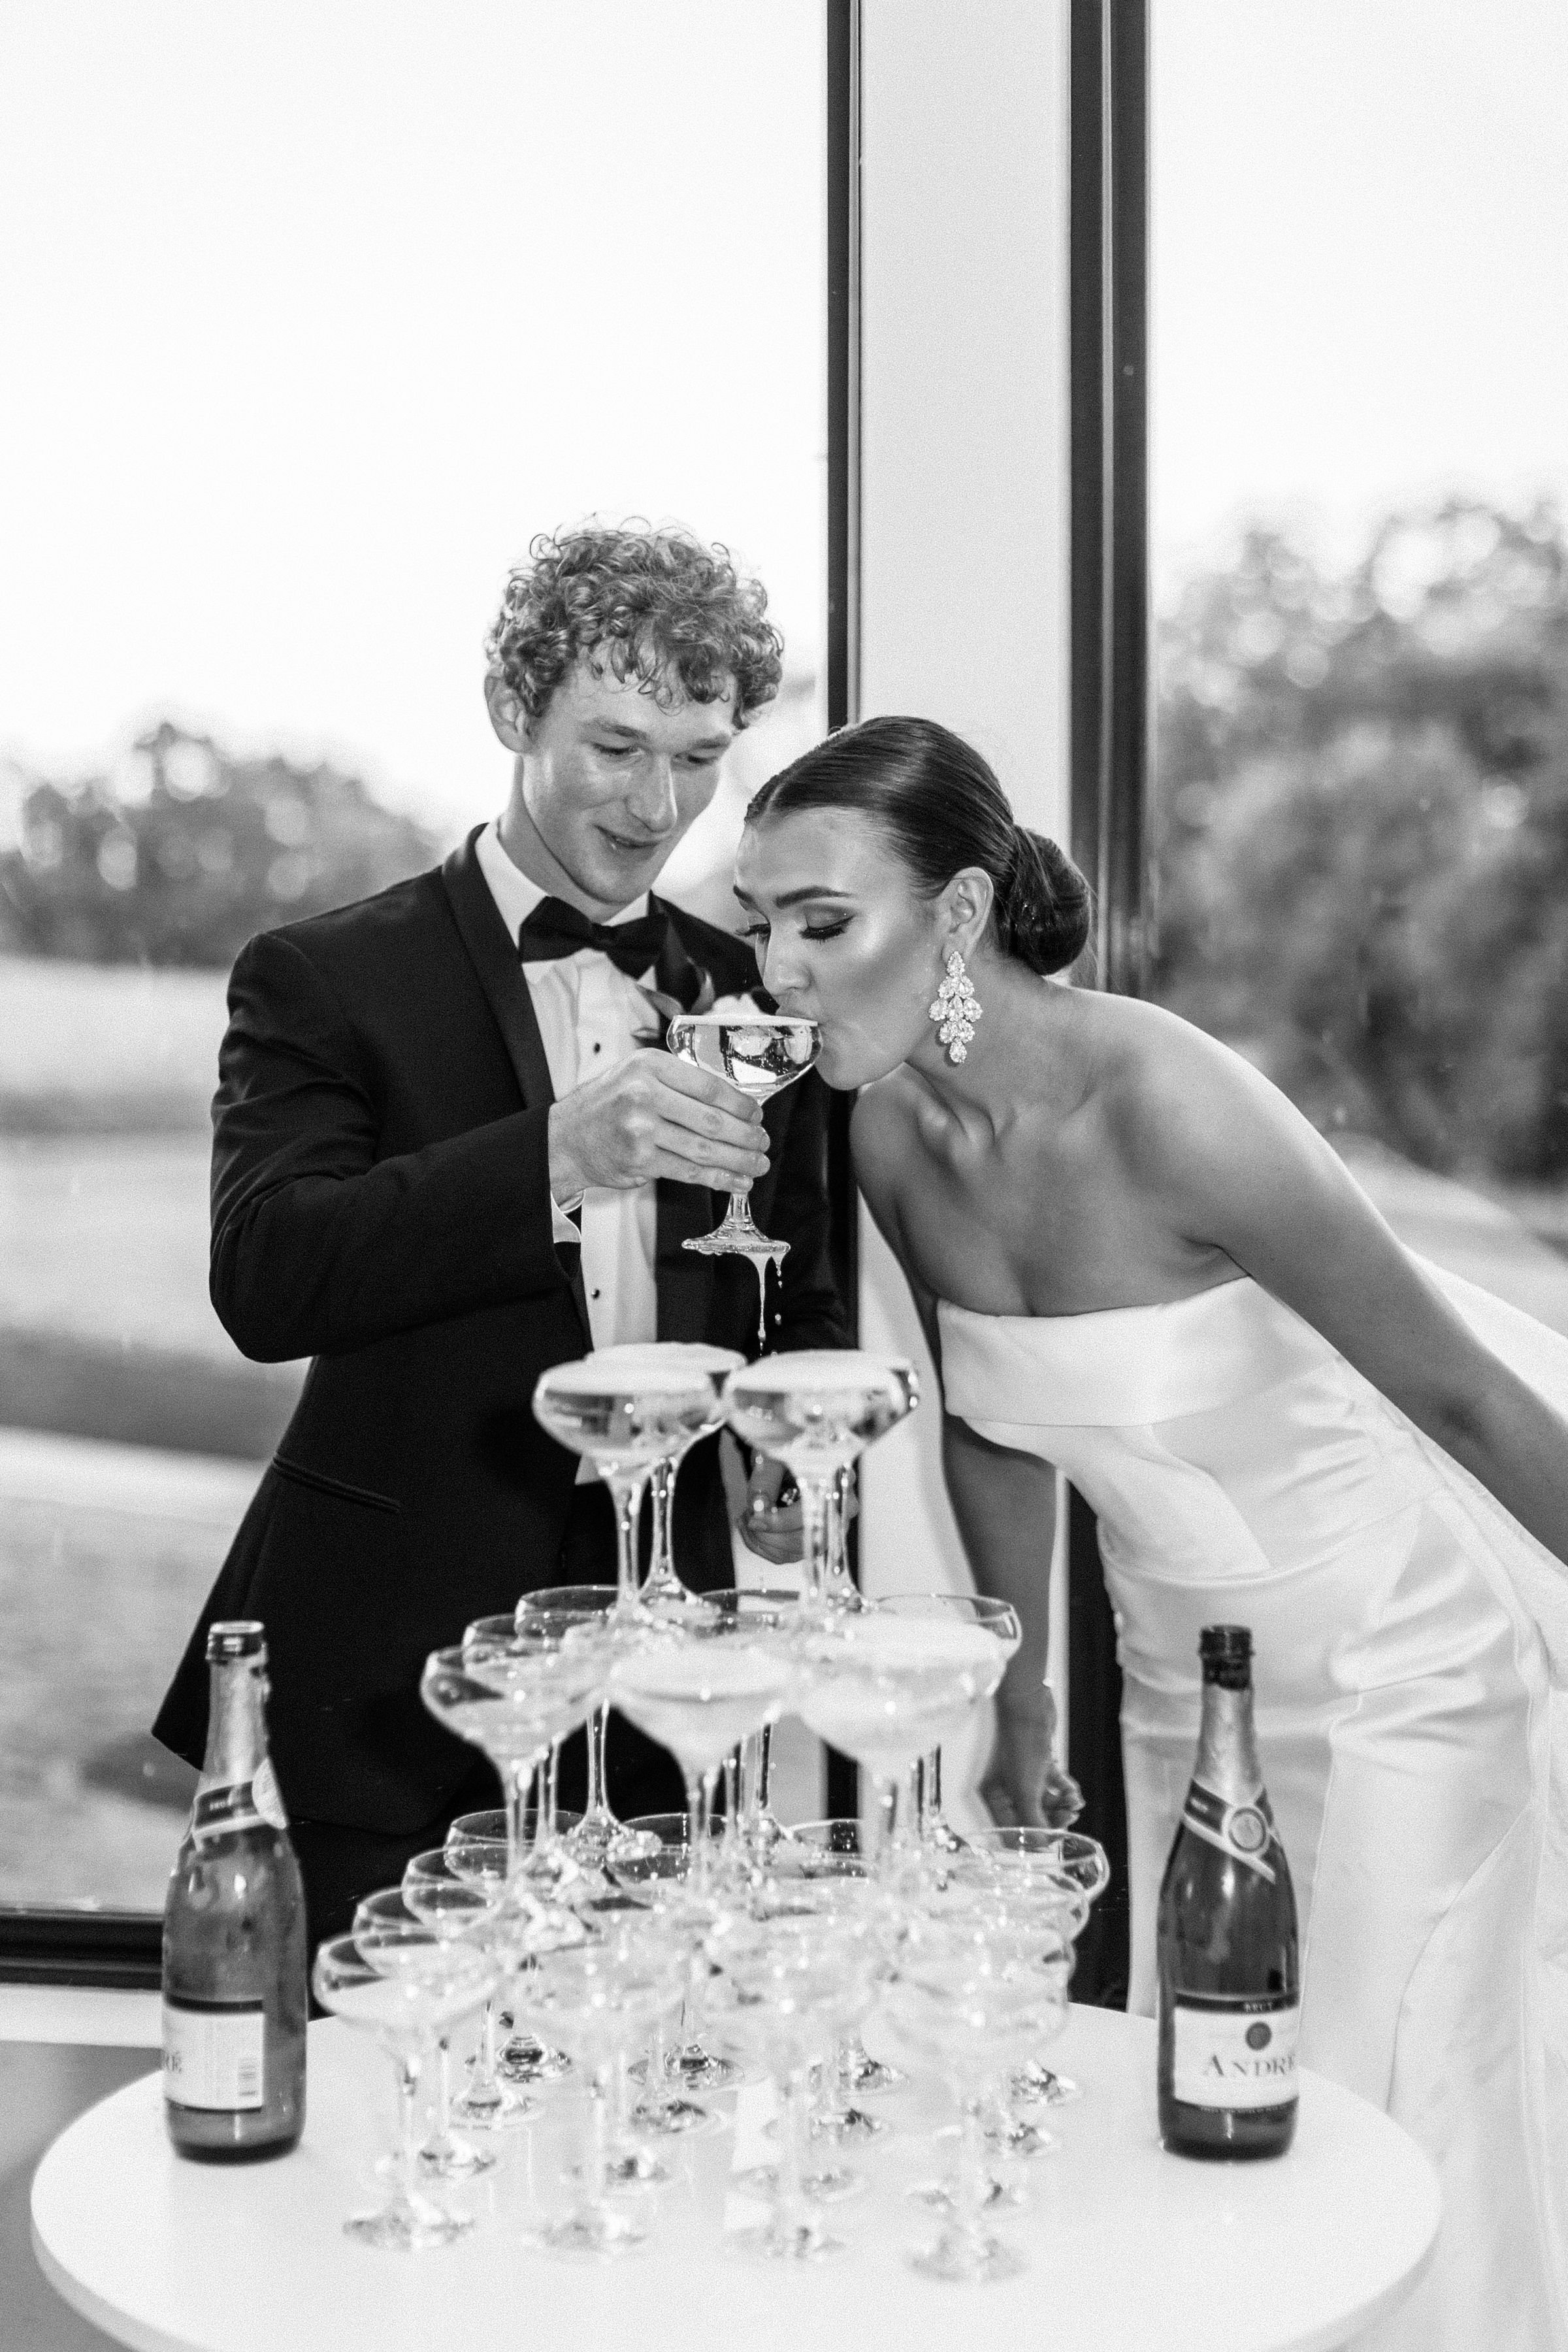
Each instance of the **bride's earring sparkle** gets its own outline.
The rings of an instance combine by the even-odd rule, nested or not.
[[[928,1008],[929,1018],[938,1025],[938,1041],[947,1048],[949,1061],[958,1065],[966,1059],[968,1042],[974,1036],[974,1025],[984,1012],[968,976],[962,954],[955,950],[947,960],[945,979],[940,983],[937,997]]]

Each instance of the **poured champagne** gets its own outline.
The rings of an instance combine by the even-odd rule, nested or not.
[[[821,1051],[821,1031],[814,1021],[744,1009],[731,1012],[678,1015],[670,1021],[667,1036],[668,1048],[688,1063],[721,1076],[757,1101],[766,1100],[805,1074]],[[737,1255],[748,1257],[756,1268],[759,1285],[759,1343],[765,1342],[766,1270],[770,1264],[781,1265],[789,1245],[763,1234],[752,1222],[747,1194],[732,1192],[725,1216],[710,1234],[687,1239],[683,1246],[704,1255]]]
[[[1254,1734],[1249,1630],[1240,1626],[1210,1626],[1200,1636],[1204,1680],[1201,1735],[1194,1776],[1161,1888],[1157,1930],[1159,2033],[1158,2095],[1161,2138],[1173,2153],[1233,2160],[1280,2154],[1289,2146],[1296,2124],[1300,1986],[1297,1916],[1289,1872],[1263,1784]]]
[[[267,1655],[262,1626],[251,1620],[213,1624],[205,1650],[212,1671],[208,1740],[192,1816],[171,1876],[165,1906],[163,1948],[163,2080],[168,2133],[180,2153],[201,2159],[239,2161],[281,2155],[297,2143],[304,2122],[307,2010],[305,1914],[301,1880],[268,1753],[264,1712]]]

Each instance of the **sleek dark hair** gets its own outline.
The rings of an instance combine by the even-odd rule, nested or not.
[[[760,581],[743,574],[723,545],[706,546],[684,530],[630,523],[614,528],[595,524],[535,538],[526,564],[512,570],[485,647],[491,670],[512,688],[531,718],[539,718],[561,680],[580,658],[601,676],[607,669],[621,682],[634,680],[663,706],[680,694],[700,704],[719,699],[733,682],[737,730],[776,694],[782,676],[783,639],[765,616],[767,597]]]
[[[993,769],[977,751],[937,722],[910,717],[877,717],[835,733],[765,782],[748,806],[746,823],[813,809],[844,809],[862,814],[880,826],[922,896],[935,898],[961,868],[981,867],[994,882],[995,934],[1000,950],[1044,975],[1070,967],[1089,941],[1090,917],[1089,888],[1079,869],[1053,840],[1018,825]]]

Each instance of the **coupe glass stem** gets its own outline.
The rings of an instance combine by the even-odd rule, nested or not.
[[[857,1609],[862,1604],[849,1570],[847,1552],[848,1506],[854,1480],[853,1465],[843,1465],[835,1469],[826,1499],[826,1565],[822,1591],[831,1607]]]
[[[989,2189],[986,2165],[983,2112],[984,2101],[966,2095],[962,2102],[962,2131],[959,2175],[955,2185],[954,2215],[956,2230],[969,2258],[982,2261],[989,2248],[984,2219]]]
[[[509,1885],[521,1874],[529,1847],[526,1821],[530,1797],[540,1759],[507,1759],[502,1769],[507,1820],[507,1875]],[[542,1821],[546,1808],[539,1807],[537,1818]]]
[[[774,2242],[779,2251],[790,2256],[811,2252],[820,2245],[820,2228],[805,2190],[805,2141],[808,2127],[804,2074],[792,2053],[789,2061],[778,2066],[774,2077],[779,2113],[779,2144]]]
[[[608,1473],[606,1478],[615,1508],[617,1546],[617,1612],[624,1615],[639,1610],[638,1535],[643,1496],[649,1480],[647,1471],[634,1474]]]
[[[644,1604],[654,1600],[686,1601],[692,1597],[679,1578],[673,1560],[673,1496],[678,1471],[689,1447],[683,1444],[679,1453],[655,1464],[649,1475],[652,1522],[650,1570],[642,1594]]]
[[[397,2082],[398,2116],[398,2156],[395,2190],[389,2210],[415,2220],[414,2193],[417,2158],[417,2093],[423,2067],[423,2052],[405,2048],[395,2052],[394,2061]]]
[[[590,1715],[587,1725],[587,1748],[588,1763],[585,1821],[596,1823],[609,1815],[605,1796],[605,1748],[609,1706],[605,1702],[596,1706]]]
[[[689,1880],[695,1894],[704,1897],[709,1891],[711,1864],[710,1844],[710,1824],[713,1801],[721,1767],[715,1767],[703,1775],[686,1774],[689,1824]]]
[[[920,1769],[921,1773],[919,1828],[921,1837],[941,1835],[946,1827],[942,1813],[942,1751],[939,1748],[930,1751]]]
[[[797,1473],[796,1483],[802,1504],[804,1537],[802,1588],[803,1596],[820,1604],[828,1600],[831,1573],[829,1512],[830,1480],[818,1473]]]

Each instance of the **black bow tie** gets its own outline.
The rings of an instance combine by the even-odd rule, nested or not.
[[[588,949],[602,952],[624,973],[637,981],[658,960],[669,936],[668,918],[656,911],[620,924],[599,924],[560,898],[546,896],[524,920],[520,934],[520,953],[522,962],[553,961]]]

